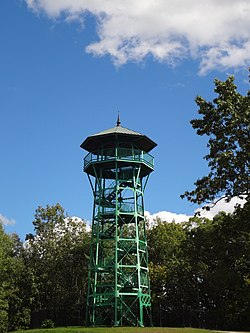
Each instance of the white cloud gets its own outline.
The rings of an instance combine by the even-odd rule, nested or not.
[[[66,225],[69,221],[70,220],[71,220],[77,224],[79,224],[81,226],[83,224],[85,225],[87,233],[88,232],[92,231],[91,230],[91,228],[89,224],[89,221],[85,220],[82,219],[82,218],[75,216],[71,216],[73,217],[66,218],[65,221]]]
[[[244,205],[246,201],[245,199],[241,199],[237,197],[233,197],[229,203],[224,200],[225,199],[220,200],[217,204],[208,211],[204,210],[200,208],[195,211],[194,213],[200,213],[200,217],[204,217],[209,219],[213,219],[214,216],[220,212],[223,211],[227,213],[232,213],[234,210],[236,205],[238,204],[242,206]],[[149,227],[153,227],[156,223],[157,219],[159,219],[163,222],[171,223],[172,222],[179,223],[188,221],[188,219],[194,216],[190,216],[183,214],[178,214],[166,211],[159,211],[161,212],[151,214],[150,212],[146,211],[145,210],[145,215],[149,223]]]
[[[166,211],[161,211],[157,213],[151,214],[150,212],[146,211],[145,212],[145,216],[147,219],[149,223],[149,227],[153,227],[156,223],[157,219],[159,219],[163,222],[165,222],[169,223],[174,222],[179,223],[188,221],[192,216],[190,216],[183,214],[178,214]]]
[[[199,212],[201,217],[205,217],[209,219],[211,219],[217,214],[222,211],[226,212],[227,213],[232,213],[234,210],[236,205],[238,204],[242,206],[244,205],[246,201],[245,199],[241,199],[237,197],[233,197],[230,202],[226,202],[226,200],[224,199],[220,200],[217,204],[208,211],[200,209],[196,210],[196,212]]]
[[[202,0],[117,0],[26,0],[28,7],[37,12],[44,12],[51,18],[62,18],[67,21],[78,19],[82,23],[86,14],[90,13],[96,17],[96,28],[99,39],[87,46],[86,51],[97,56],[110,55],[114,63],[119,66],[131,61],[138,62],[143,60],[147,55],[151,55],[158,61],[174,65],[185,58],[199,60],[201,74],[214,69],[224,70],[229,68],[246,67],[250,64],[250,0]]]
[[[6,217],[1,214],[0,215],[0,223],[3,225],[7,225],[11,226],[15,224],[15,220],[11,219],[10,219]]]

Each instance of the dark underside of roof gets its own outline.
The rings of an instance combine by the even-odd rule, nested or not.
[[[80,147],[90,152],[93,152],[101,147],[109,148],[117,146],[124,147],[131,147],[132,145],[137,148],[146,152],[151,151],[157,144],[146,136],[144,135],[125,134],[121,133],[108,133],[110,134],[96,135],[87,137],[84,142],[80,146]]]
[[[109,148],[117,146],[124,147],[129,147],[133,146],[143,151],[148,152],[158,145],[145,135],[126,128],[119,125],[87,137],[84,141],[80,146],[82,148],[90,152],[93,152],[102,147]]]

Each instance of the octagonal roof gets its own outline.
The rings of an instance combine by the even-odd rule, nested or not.
[[[82,148],[90,152],[91,152],[99,148],[103,145],[110,147],[114,147],[118,141],[121,145],[127,146],[130,144],[134,144],[137,148],[148,152],[154,148],[157,144],[145,135],[140,133],[121,126],[120,124],[119,115],[116,126],[97,133],[90,136],[86,138],[80,146]]]

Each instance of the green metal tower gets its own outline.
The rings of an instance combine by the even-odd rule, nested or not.
[[[116,326],[144,326],[145,322],[151,325],[151,308],[147,245],[145,227],[144,206],[143,197],[148,178],[154,167],[154,159],[148,152],[157,145],[146,136],[128,129],[121,126],[119,116],[115,127],[90,136],[80,146],[89,152],[84,160],[84,170],[88,176],[94,197],[90,259],[88,283],[87,312],[86,319],[89,326],[107,325]]]

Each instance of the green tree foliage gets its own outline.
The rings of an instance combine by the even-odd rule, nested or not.
[[[154,326],[188,326],[232,330],[249,330],[250,324],[250,219],[250,204],[248,200],[243,208],[238,207],[233,214],[219,213],[212,221],[195,217],[188,222],[179,224],[162,222],[158,220],[156,226],[148,231],[148,242]],[[55,325],[78,325],[84,322],[89,242],[90,240],[84,224],[68,218],[59,204],[54,206],[40,207],[36,210],[34,222],[35,233],[28,235],[24,248],[17,235],[7,235],[0,226],[0,332],[25,328],[29,325],[36,326],[46,323],[55,323]]]
[[[30,273],[25,264],[24,257],[24,252],[23,245],[19,238],[17,234],[13,234],[9,236],[12,242],[11,258],[12,264],[8,269],[8,274],[10,278],[10,284],[8,300],[9,309],[8,312],[8,330],[15,330],[26,329],[29,327],[32,298],[30,287],[31,284],[30,281],[31,278]]]
[[[0,332],[6,332],[8,327],[8,290],[10,286],[10,283],[8,275],[8,268],[10,267],[11,255],[10,257],[11,251],[11,241],[10,239],[4,232],[2,225],[0,223]]]
[[[250,310],[249,306],[250,288],[249,284],[250,268],[249,258],[250,254],[250,198],[249,191],[250,175],[249,171],[250,159],[250,91],[245,97],[239,93],[234,82],[234,77],[230,76],[226,81],[215,80],[215,90],[217,97],[211,103],[199,96],[195,99],[199,108],[198,112],[203,118],[191,120],[191,123],[198,135],[207,135],[209,139],[208,144],[209,152],[205,157],[210,168],[208,175],[196,181],[194,191],[186,191],[181,197],[185,197],[191,202],[201,204],[215,203],[223,197],[228,201],[235,196],[247,198],[243,208],[237,207],[233,215],[222,213],[218,214],[212,221],[203,221],[195,217],[187,226],[187,240],[182,244],[184,257],[188,270],[186,278],[194,292],[193,299],[198,300],[189,307],[195,313],[211,327],[218,327],[226,329],[249,329],[250,325],[249,316]],[[203,207],[209,209],[209,206]]]
[[[25,293],[25,287],[27,279],[27,276],[23,260],[21,255],[22,247],[21,243],[17,235],[6,235],[1,224],[0,223],[0,332],[4,332],[7,330],[15,330],[25,328],[29,325],[30,319],[30,303],[26,296],[29,293]]]
[[[250,324],[250,237],[250,202],[247,202],[243,208],[238,207],[233,214],[219,213],[212,221],[195,217],[188,222],[177,225],[173,223],[158,223],[148,234],[151,286],[153,297],[153,306],[155,325],[171,326],[188,326],[237,330],[249,330]]]
[[[193,191],[186,191],[181,197],[186,197],[189,201],[200,204],[209,203],[216,201],[223,196],[229,201],[232,197],[237,196],[245,195],[249,196],[250,168],[250,91],[245,97],[238,92],[234,81],[234,77],[230,76],[225,82],[215,79],[215,92],[217,96],[211,103],[199,96],[195,98],[199,108],[198,112],[203,118],[191,120],[192,127],[196,130],[198,135],[206,135],[210,138],[207,145],[209,152],[205,157],[211,170],[208,175],[197,180]]]
[[[169,223],[158,220],[157,225],[148,231],[149,263],[153,309],[153,317],[156,325],[165,326],[177,325],[177,323],[182,326],[182,310],[185,300],[185,295],[189,290],[186,288],[184,276],[186,272],[187,267],[184,262],[183,250],[181,245],[185,240],[187,236],[183,224]]]
[[[31,271],[33,278],[33,284],[32,286],[34,298],[32,308],[32,325],[36,326],[40,325],[42,320],[51,319],[58,325],[68,325],[74,323],[82,323],[85,303],[89,242],[89,236],[86,230],[85,224],[67,217],[62,207],[58,204],[54,206],[38,207],[35,214],[34,224],[35,234],[27,234],[26,251],[26,264]]]
[[[201,225],[195,228],[190,228],[189,235],[185,244],[186,250],[185,254],[189,262],[191,268],[191,274],[197,281],[197,291],[199,295],[200,310],[203,314],[208,324],[226,329],[249,329],[250,325],[249,317],[250,309],[249,296],[250,298],[250,286],[249,282],[250,270],[250,223],[249,219],[250,213],[250,204],[248,201],[242,209],[238,207],[232,215],[230,214],[221,213],[214,217],[213,221]]]

